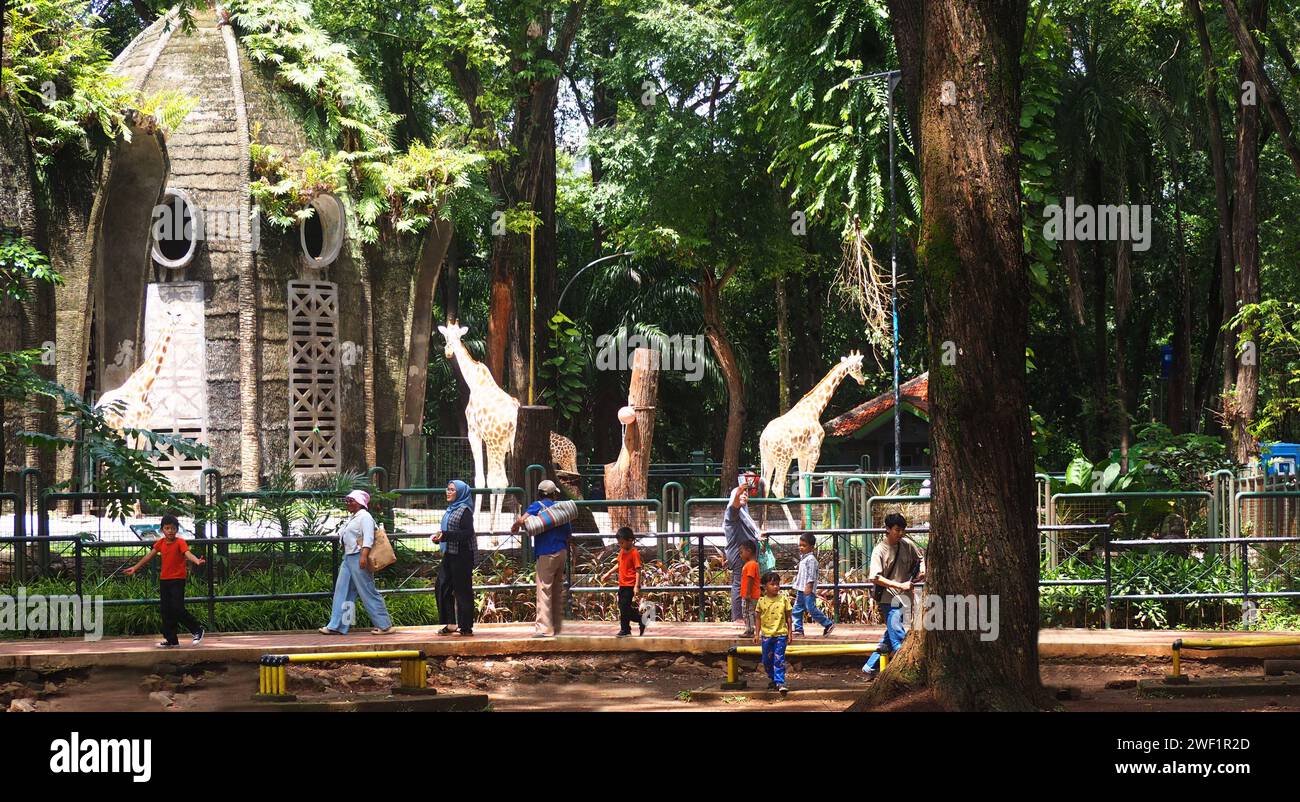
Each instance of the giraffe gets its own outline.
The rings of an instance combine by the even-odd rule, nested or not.
[[[825,432],[819,418],[841,381],[847,376],[851,376],[861,385],[866,382],[862,370],[863,354],[852,352],[831,369],[824,378],[785,414],[769,422],[760,436],[761,477],[770,489],[770,496],[784,498],[789,466],[792,460],[798,459],[800,474],[815,472]],[[794,523],[788,507],[782,506],[784,512],[793,529]],[[803,498],[804,490],[800,482],[799,497]]]
[[[577,474],[577,458],[575,444],[568,438],[552,430],[550,434],[550,449],[552,462],[556,465],[559,471]]]
[[[520,403],[497,385],[488,368],[473,358],[463,344],[462,337],[469,330],[453,321],[437,328],[446,340],[444,354],[447,359],[456,359],[471,394],[466,409],[468,436],[475,467],[475,487],[505,488],[509,486],[505,468],[506,455],[513,450],[518,414]],[[501,494],[492,494],[492,526],[493,530],[505,497]],[[482,496],[475,496],[475,514],[482,507]],[[486,451],[486,484],[484,465]]]
[[[182,315],[167,311],[167,320],[159,333],[156,341],[140,366],[117,388],[104,393],[95,404],[95,408],[103,411],[104,418],[109,427],[121,434],[132,448],[140,448],[140,437],[127,437],[125,429],[147,429],[151,423],[154,409],[150,399],[152,389],[166,361]]]
[[[95,408],[101,410],[108,426],[122,436],[129,447],[139,450],[145,445],[144,437],[126,434],[128,429],[147,429],[151,425],[154,408],[149,398],[154,384],[161,374],[182,316],[168,310],[167,319],[158,335],[157,339],[142,363],[120,386],[103,394],[96,402]],[[137,517],[143,514],[142,504],[137,500],[134,505],[134,512]]]

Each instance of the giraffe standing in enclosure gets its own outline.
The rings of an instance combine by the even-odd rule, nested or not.
[[[550,434],[550,445],[551,459],[559,471],[573,474],[577,474],[577,457],[575,444],[568,438],[552,430]]]
[[[499,387],[488,368],[473,358],[463,344],[462,338],[469,330],[451,320],[448,325],[437,328],[447,341],[444,352],[446,359],[455,359],[469,388],[469,400],[466,408],[467,432],[475,470],[475,487],[505,488],[509,486],[505,465],[506,456],[513,450],[520,402]],[[504,494],[493,494],[491,526],[494,530],[504,499]],[[475,497],[475,514],[482,508],[482,496]]]
[[[866,382],[862,370],[863,354],[852,352],[831,369],[824,378],[785,414],[769,422],[760,436],[761,476],[772,497],[785,498],[786,482],[791,461],[798,459],[800,473],[812,473],[816,469],[825,433],[820,417],[841,381],[847,376],[851,376],[861,385]],[[793,529],[794,522],[787,507],[782,508]],[[804,497],[804,489],[800,482],[799,497]]]

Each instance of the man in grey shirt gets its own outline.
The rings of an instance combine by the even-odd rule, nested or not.
[[[877,675],[881,652],[894,653],[901,647],[907,631],[903,619],[904,609],[910,606],[913,583],[923,581],[925,576],[923,556],[919,548],[905,536],[907,522],[900,513],[890,513],[885,519],[886,533],[884,539],[873,548],[868,580],[879,589],[877,600],[885,615],[886,628],[877,649],[862,669],[869,679]]]
[[[740,555],[740,545],[745,542],[751,542],[757,554],[760,533],[758,527],[747,509],[748,496],[753,486],[748,475],[732,493],[723,516],[723,531],[726,538],[725,553],[728,566],[731,571],[731,618],[734,623],[744,623],[744,613],[741,598],[741,580],[744,564]]]

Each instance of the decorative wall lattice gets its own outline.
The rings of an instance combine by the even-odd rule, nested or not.
[[[340,468],[339,425],[339,375],[340,365],[338,336],[339,314],[337,285],[331,282],[309,281],[289,281],[288,286],[290,419],[289,423],[290,451],[295,467],[301,470],[334,471]]]
[[[146,290],[146,308],[143,355],[148,356],[161,336],[169,338],[166,356],[150,389],[148,402],[152,409],[148,427],[154,431],[191,439],[206,444],[207,390],[204,290],[202,282],[149,283]],[[197,492],[201,470],[205,467],[203,460],[186,458],[163,446],[155,462],[158,468],[166,473],[173,487],[183,491]]]

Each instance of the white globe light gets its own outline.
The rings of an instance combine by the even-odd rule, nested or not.
[[[636,413],[634,407],[630,406],[623,406],[618,412],[618,420],[624,425],[631,425],[636,419]]]

